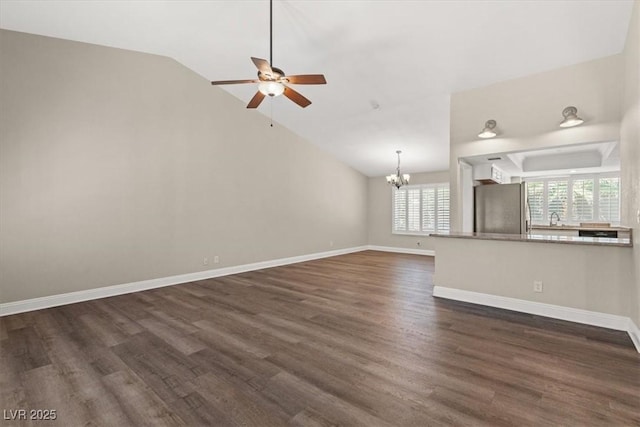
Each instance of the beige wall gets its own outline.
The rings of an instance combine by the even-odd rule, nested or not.
[[[635,298],[633,298],[637,303],[632,318],[640,328],[640,1],[635,1],[633,13],[624,51],[624,81],[623,115],[621,127],[621,145],[620,149],[623,198],[622,196],[622,221],[629,226],[633,227],[634,239],[634,247],[633,251],[634,265]]]
[[[411,249],[433,250],[433,238],[422,236],[416,236],[392,234],[391,230],[392,224],[392,190],[384,177],[377,177],[368,179],[368,241],[370,245],[382,246]],[[424,173],[417,173],[411,174],[411,184],[445,183],[449,180],[449,171],[440,171],[442,172]]]
[[[0,301],[7,302],[179,274],[367,244],[367,178],[282,127],[269,128],[268,119],[194,73],[169,58],[1,30],[0,35],[0,201],[1,205],[0,266]],[[221,257],[219,265],[203,265],[203,258]],[[314,114],[311,106],[304,114]]]
[[[580,143],[618,140],[620,134],[621,104],[623,85],[621,77],[623,61],[622,55],[616,55],[518,79],[503,82],[482,88],[453,94],[451,100],[450,143],[450,164],[452,229],[460,230],[462,214],[460,204],[458,158],[467,156],[550,147]],[[559,128],[562,110],[569,105],[577,106],[580,117],[585,119],[585,124],[574,128]],[[487,119],[496,119],[500,133],[498,137],[488,140],[480,140],[477,135]]]
[[[627,247],[609,247],[569,244],[547,243],[535,243],[449,238],[435,238],[437,256],[434,283],[439,286],[579,309],[628,317],[633,311],[633,301],[628,297],[632,289],[631,279],[632,249]],[[533,291],[533,281],[543,281],[543,293],[537,293]],[[460,259],[465,259],[464,268],[460,268]]]

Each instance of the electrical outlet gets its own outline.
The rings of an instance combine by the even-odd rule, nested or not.
[[[217,256],[214,256],[214,264],[218,264],[219,262],[219,256],[215,255]]]
[[[543,291],[543,282],[541,281],[534,281],[533,284],[533,288],[534,292],[542,293]]]
[[[334,246],[334,243],[332,239],[330,242],[329,240],[329,246],[332,247]]]
[[[204,257],[203,260],[203,265],[209,265],[209,259],[208,257]]]

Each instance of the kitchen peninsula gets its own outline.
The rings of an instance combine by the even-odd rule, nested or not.
[[[431,235],[435,241],[435,257],[434,296],[463,301],[605,327],[629,332],[637,347],[640,348],[638,333],[631,330],[629,318],[633,313],[633,302],[628,296],[633,294],[632,259],[632,236],[620,238],[585,237],[554,234],[500,234],[451,232]]]

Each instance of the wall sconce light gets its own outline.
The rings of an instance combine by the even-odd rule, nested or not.
[[[559,126],[564,128],[565,127],[571,127],[579,125],[585,121],[583,119],[577,116],[577,108],[573,106],[568,106],[563,110],[562,114],[564,118],[562,122],[561,122]]]
[[[488,120],[485,124],[485,126],[483,130],[478,135],[479,139],[480,138],[486,139],[495,137],[497,135],[494,129],[496,128],[496,124],[497,124],[495,120]]]

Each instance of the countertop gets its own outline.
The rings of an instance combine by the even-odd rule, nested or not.
[[[544,235],[532,233],[530,234],[509,234],[487,233],[455,232],[447,233],[433,233],[428,236],[433,237],[471,239],[505,241],[523,242],[546,243],[571,244],[626,247],[632,247],[632,242],[631,238],[615,238],[593,237],[566,236],[556,235]]]
[[[562,225],[557,225],[553,226],[545,225],[532,225],[531,227],[534,231],[535,229],[546,230],[599,230],[623,231],[627,232],[632,229],[628,227],[614,226],[591,226],[569,225]]]

